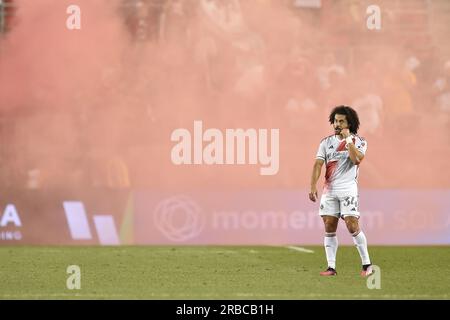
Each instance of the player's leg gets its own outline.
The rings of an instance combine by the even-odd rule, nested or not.
[[[352,191],[339,197],[340,203],[340,208],[342,216],[345,220],[348,231],[352,234],[353,241],[360,255],[363,267],[361,274],[362,276],[366,276],[372,273],[371,263],[367,247],[367,240],[365,234],[361,230],[359,226],[359,219],[360,215],[358,205],[359,207],[358,195],[356,191]]]
[[[336,198],[326,194],[323,194],[321,198],[320,207],[319,213],[323,219],[325,232],[324,241],[324,245],[328,266],[327,270],[319,274],[325,276],[329,276],[336,275],[336,255],[338,247],[338,242],[336,234],[340,214],[339,209],[339,203]]]
[[[324,215],[322,217],[324,224],[325,229],[324,244],[325,250],[328,266],[327,270],[321,273],[321,275],[336,275],[336,255],[338,247],[338,242],[336,234],[339,219],[337,217]]]
[[[360,229],[358,219],[360,217],[348,215],[344,217],[348,231],[352,234],[353,241],[358,251],[361,258],[362,264],[362,268],[361,275],[364,276],[370,275],[372,272],[371,263],[368,251],[367,244],[367,240],[364,232]]]

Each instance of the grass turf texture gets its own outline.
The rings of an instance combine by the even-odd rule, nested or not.
[[[285,247],[257,246],[253,247],[205,246],[181,246],[177,247],[153,246],[89,247],[0,247],[0,299],[235,299],[450,299],[450,282],[448,278],[450,267],[450,247],[369,247],[372,261],[381,268],[381,289],[368,290],[365,279],[360,277],[360,259],[355,247],[339,246],[337,260],[338,277],[320,277],[318,273],[326,268],[325,256],[323,247],[305,247],[314,253],[303,252]],[[78,265],[81,269],[81,290],[68,290],[65,283],[70,275],[65,271],[69,265]]]

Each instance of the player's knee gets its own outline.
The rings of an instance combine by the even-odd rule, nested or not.
[[[353,234],[357,232],[359,229],[358,223],[354,223],[353,222],[345,224],[347,225],[347,230],[348,228],[349,233]]]
[[[336,227],[335,223],[330,222],[326,222],[324,226],[325,226],[325,231],[329,233],[336,232],[337,226]]]

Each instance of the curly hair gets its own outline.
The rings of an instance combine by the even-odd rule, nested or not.
[[[357,133],[360,123],[359,118],[357,112],[352,108],[348,106],[340,105],[342,106],[338,106],[333,109],[329,116],[329,120],[330,124],[334,124],[335,116],[336,114],[345,115],[347,121],[349,125],[349,131],[354,134],[358,134]]]

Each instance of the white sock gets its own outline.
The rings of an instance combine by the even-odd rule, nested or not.
[[[338,242],[337,238],[336,233],[325,233],[324,242],[325,251],[328,264],[328,267],[335,269],[336,269],[336,254],[338,246]]]
[[[356,232],[358,233],[353,234],[353,241],[359,253],[361,258],[362,264],[363,265],[371,264],[369,255],[367,247],[367,241],[365,235],[362,231]]]

